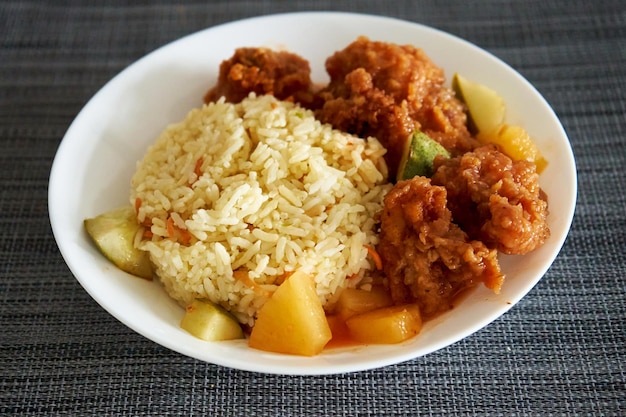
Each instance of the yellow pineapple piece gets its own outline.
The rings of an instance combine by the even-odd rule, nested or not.
[[[484,143],[493,143],[499,146],[502,152],[514,160],[527,160],[536,164],[537,172],[540,174],[547,165],[546,159],[544,158],[526,130],[519,126],[504,124],[498,129],[489,133],[484,134],[478,133],[477,138]]]
[[[308,356],[312,356],[321,352],[332,336],[320,299],[317,295],[314,282],[311,276],[302,272],[295,272],[279,286],[272,296],[259,311],[257,318],[249,339],[249,347],[272,352]]]
[[[420,333],[422,326],[422,321],[419,308],[416,304],[411,304],[407,305],[390,306],[353,316],[345,321],[352,338],[359,342],[369,344],[395,344],[409,339]]]
[[[336,304],[335,309],[336,312],[344,321],[353,316],[384,307],[390,306],[392,302],[389,292],[383,286],[375,286],[369,291],[360,289],[348,288],[343,290]]]

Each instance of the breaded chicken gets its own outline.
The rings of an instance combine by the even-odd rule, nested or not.
[[[471,238],[483,241],[487,246],[496,248],[505,254],[525,254],[541,246],[551,234],[547,223],[548,205],[546,198],[538,183],[539,178],[534,164],[525,160],[514,161],[491,145],[487,145],[451,159],[437,158],[434,163],[435,172],[431,179],[433,184],[444,186],[448,192],[448,204],[454,220]]]
[[[450,309],[454,302],[456,296],[481,282],[498,293],[504,278],[500,270],[496,251],[488,248],[480,241],[470,240],[465,232],[452,222],[452,213],[446,208],[447,194],[444,187],[431,185],[429,178],[416,177],[410,180],[398,182],[385,198],[381,224],[380,242],[377,248],[382,260],[383,271],[388,280],[392,298],[396,304],[415,302],[419,305],[422,316],[428,317]]]

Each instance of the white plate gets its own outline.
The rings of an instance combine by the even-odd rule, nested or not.
[[[49,183],[49,212],[54,235],[65,261],[82,286],[107,311],[133,330],[170,349],[201,360],[237,369],[280,374],[327,374],[364,370],[401,362],[438,350],[474,333],[510,309],[539,281],[556,257],[567,235],[574,211],[577,184],[574,159],[566,134],[548,103],[523,77],[492,55],[456,37],[428,27],[395,19],[356,14],[315,12],[265,16],[218,26],[188,36],[154,51],[127,68],[103,87],[86,105],[69,128],[55,157]],[[551,214],[549,220],[552,236],[542,248],[524,257],[502,257],[502,266],[508,278],[500,295],[479,287],[458,308],[426,324],[420,335],[403,344],[328,349],[318,356],[311,358],[266,353],[248,348],[245,341],[210,343],[199,341],[178,327],[183,312],[157,284],[130,277],[113,266],[95,249],[83,229],[83,220],[128,202],[130,180],[136,163],[166,125],[181,120],[191,108],[201,105],[203,93],[216,82],[219,64],[241,46],[264,46],[287,49],[310,60],[314,82],[327,82],[323,64],[327,57],[356,39],[361,34],[371,39],[419,46],[446,72],[448,78],[457,70],[470,79],[488,84],[503,96],[508,106],[508,122],[525,125],[550,163],[540,179],[549,197]]]

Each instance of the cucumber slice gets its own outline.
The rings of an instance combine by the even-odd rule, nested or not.
[[[185,315],[181,321],[180,326],[195,337],[208,341],[214,341],[240,339],[244,337],[242,329],[239,323],[233,316],[220,306],[207,301],[195,300],[187,306]]]
[[[433,162],[436,156],[439,155],[449,158],[450,154],[444,147],[424,133],[420,131],[415,131],[409,141],[407,140],[399,166],[398,172],[396,177],[398,181],[412,178],[416,176],[423,176],[430,177],[433,172]]]
[[[469,80],[455,72],[452,81],[452,88],[459,99],[466,104],[468,112],[468,128],[472,134],[482,133],[485,134],[496,130],[504,123],[506,114],[506,106],[502,97],[490,88],[485,85]]]
[[[137,221],[134,210],[130,205],[106,212],[95,217],[84,220],[84,225],[87,232],[101,252],[120,269],[135,276],[151,280],[153,276],[153,268],[147,253],[134,247],[135,236],[142,227]]]

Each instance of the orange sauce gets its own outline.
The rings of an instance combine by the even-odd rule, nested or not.
[[[326,317],[331,331],[332,337],[325,347],[325,349],[339,348],[343,347],[360,346],[364,345],[363,343],[353,339],[345,322],[341,317],[335,314],[328,314]],[[440,312],[430,316],[422,317],[424,322],[437,318],[458,306],[477,286],[472,286],[461,291],[456,295],[454,297],[449,310]]]
[[[326,317],[331,330],[332,338],[325,347],[325,349],[332,348],[347,347],[349,346],[362,345],[362,343],[355,341],[350,335],[349,330],[346,325],[344,320],[340,317],[335,315],[330,315]]]

